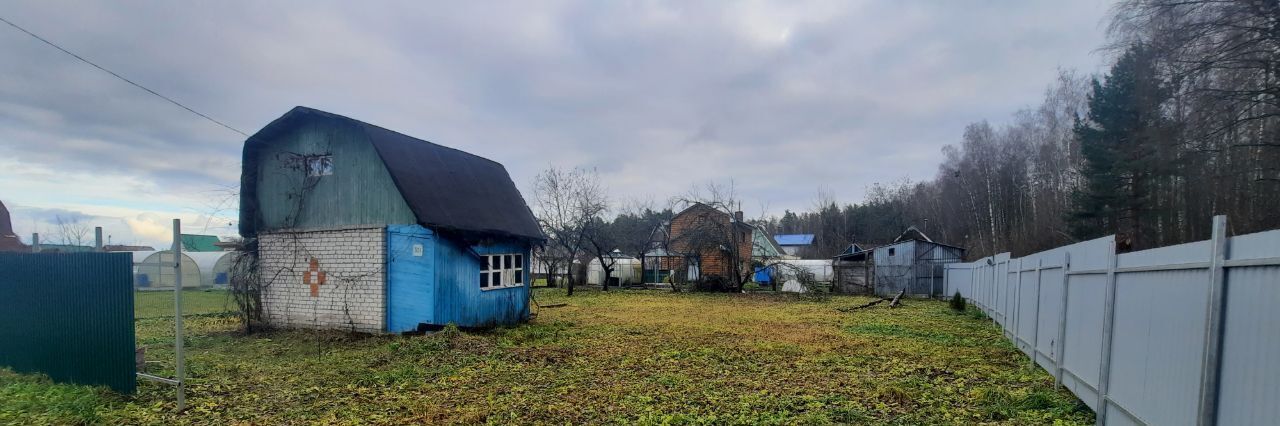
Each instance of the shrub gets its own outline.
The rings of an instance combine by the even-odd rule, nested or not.
[[[950,300],[949,304],[951,309],[960,312],[964,312],[966,308],[966,302],[962,295],[957,291]]]
[[[692,290],[700,292],[737,292],[741,290],[730,280],[725,277],[717,275],[706,275],[692,283]]]

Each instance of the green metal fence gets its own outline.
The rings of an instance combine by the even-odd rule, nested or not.
[[[106,385],[119,392],[132,393],[136,388],[134,317],[134,302],[131,277],[132,257],[130,253],[0,253],[0,365],[21,372],[41,372],[55,380],[81,384]]]

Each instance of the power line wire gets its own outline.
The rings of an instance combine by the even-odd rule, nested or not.
[[[175,100],[146,87],[74,53],[0,16],[0,21],[58,50],[117,78],[186,110],[218,125],[247,137],[249,135],[244,132],[207,115],[197,111]]]

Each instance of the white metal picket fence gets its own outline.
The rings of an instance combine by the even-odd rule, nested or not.
[[[1007,252],[966,264],[948,264],[944,279],[947,295],[958,292],[989,315],[1019,349],[1097,412],[1099,425],[1272,425],[1280,418],[1280,229],[1227,238],[1225,216],[1215,217],[1213,239],[1117,255],[1114,235],[1012,259]]]

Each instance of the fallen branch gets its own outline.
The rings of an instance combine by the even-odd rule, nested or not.
[[[878,304],[888,300],[890,300],[886,298],[882,298],[875,300],[862,305],[857,306],[849,308],[838,308],[838,310],[845,312],[850,312],[856,310],[870,307]]]
[[[888,298],[880,298],[859,306],[844,308],[836,308],[843,312],[849,312],[860,309],[868,308],[886,301],[890,301],[890,308],[901,306],[901,298],[905,293],[905,289],[892,299]]]
[[[901,297],[905,294],[905,289],[903,289],[900,293],[893,298],[892,301],[889,306],[890,308],[894,308],[900,305],[900,301]]]

